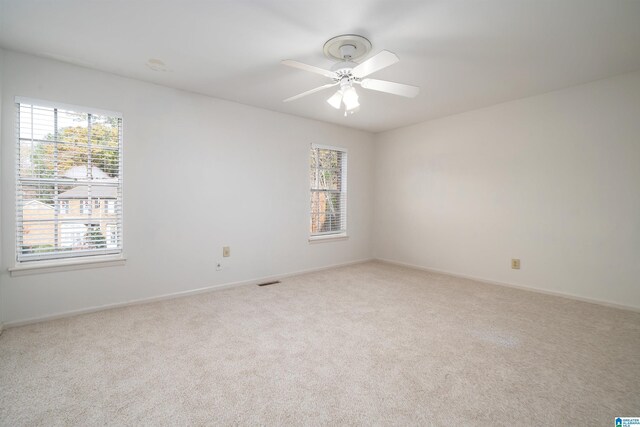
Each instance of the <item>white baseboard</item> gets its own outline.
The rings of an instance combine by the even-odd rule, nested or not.
[[[254,285],[264,282],[278,280],[294,276],[358,264],[374,261],[373,257],[349,262],[314,268],[279,274],[241,281],[209,286],[191,290],[183,291],[156,296],[97,306],[81,309],[62,312],[50,315],[22,320],[6,322],[3,328],[10,328],[64,318],[106,310],[149,303],[177,298],[241,286]],[[0,331],[3,329],[0,323]]]
[[[565,298],[582,302],[590,303],[620,309],[628,310],[636,312],[640,312],[640,307],[625,305],[609,301],[583,297],[573,294],[537,288],[531,286],[497,281],[480,277],[452,272],[433,268],[420,266],[388,259],[376,258],[375,261],[403,267],[461,278],[472,280],[483,283],[513,288],[526,291]]]
[[[370,258],[349,262],[279,274],[247,280],[221,284],[145,298],[69,311],[29,319],[0,323],[0,335],[4,329],[84,314],[111,309],[137,305],[159,301],[166,300],[241,286],[252,285],[264,282],[278,280],[294,276],[358,264],[374,261],[424,271],[472,280],[483,283],[507,287],[554,296],[621,309],[640,312],[640,307],[629,306],[611,302],[578,296],[573,294],[547,290],[524,285],[501,282],[489,279],[432,268],[415,265],[394,260],[375,258]]]

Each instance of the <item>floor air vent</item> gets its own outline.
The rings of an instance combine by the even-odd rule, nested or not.
[[[265,286],[281,283],[280,281],[269,281],[271,282],[266,282],[258,284],[258,286]]]

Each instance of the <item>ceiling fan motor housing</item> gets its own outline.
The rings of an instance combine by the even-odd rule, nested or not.
[[[333,65],[330,70],[333,71],[338,75],[337,81],[339,81],[346,77],[352,79],[354,79],[351,72],[353,68],[357,66],[358,64],[354,62],[350,61],[343,61]]]

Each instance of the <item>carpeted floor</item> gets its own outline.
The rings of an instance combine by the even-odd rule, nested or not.
[[[34,425],[347,425],[613,425],[614,416],[640,416],[640,314],[606,307],[378,263],[368,263],[289,278],[269,287],[247,286],[161,302],[123,308],[5,330],[0,337],[0,424],[9,426]]]

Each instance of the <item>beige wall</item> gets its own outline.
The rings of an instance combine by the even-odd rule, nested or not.
[[[53,218],[54,212],[54,208],[39,202],[33,202],[26,205],[23,211],[23,218],[24,222],[23,231],[23,246],[37,246],[48,245],[53,246],[55,243],[55,228],[53,223],[45,222],[28,222],[31,221]]]

